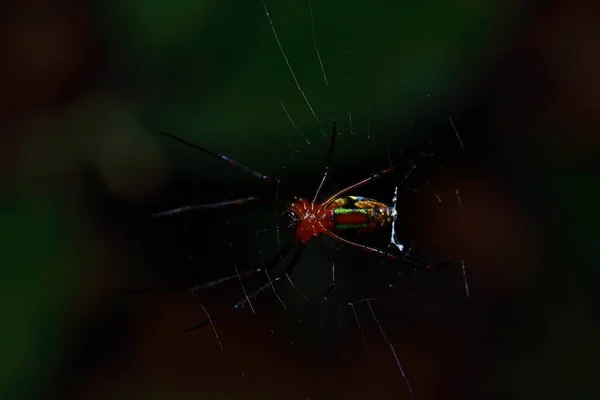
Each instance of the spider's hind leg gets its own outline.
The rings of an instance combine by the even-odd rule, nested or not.
[[[207,318],[196,325],[189,328],[185,328],[184,331],[192,331],[213,323],[214,321],[245,307],[247,304],[252,308],[251,301],[266,289],[270,287],[274,289],[273,285],[280,281],[283,274],[291,274],[302,253],[304,247],[295,243],[289,243],[276,255],[267,263],[265,268],[251,270],[251,275],[255,275],[256,272],[263,271],[267,273],[271,270],[295,247],[297,248],[282,274],[272,279],[268,277],[268,281],[249,294],[244,291],[244,297],[236,302],[230,309],[212,317],[202,306],[202,308]],[[195,300],[200,301],[195,292],[202,287],[196,287],[191,290]]]
[[[406,255],[403,260],[403,261],[410,265],[420,269],[434,270],[439,268],[450,267],[454,265],[461,265],[461,270],[465,295],[466,299],[470,297],[470,291],[467,277],[467,273],[465,263],[463,259],[455,258],[445,260],[432,263],[428,263],[424,262],[408,257],[409,251]]]

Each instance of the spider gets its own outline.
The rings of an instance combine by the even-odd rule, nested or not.
[[[353,231],[359,233],[372,232],[393,225],[396,215],[395,208],[374,199],[356,196],[346,195],[352,191],[358,189],[393,172],[397,166],[392,166],[343,188],[319,203],[319,196],[330,174],[337,130],[336,121],[333,120],[332,134],[327,156],[327,163],[319,185],[311,201],[295,196],[292,202],[287,202],[287,209],[280,215],[280,227],[282,231],[292,235],[292,240],[281,248],[279,252],[265,264],[263,268],[258,268],[224,277],[203,284],[195,285],[191,290],[194,297],[196,291],[215,286],[233,279],[249,278],[263,271],[269,280],[250,294],[244,291],[244,297],[236,302],[229,310],[213,316],[207,314],[208,318],[183,331],[189,331],[201,328],[219,318],[243,308],[262,292],[280,280],[283,275],[290,277],[306,246],[314,237],[323,245],[322,236],[326,235],[346,245],[375,254],[387,259],[399,259],[421,268],[429,268],[456,261],[451,260],[429,265],[408,258],[401,245],[396,246],[404,255],[395,254],[378,248],[356,243],[339,235],[344,231]],[[254,202],[272,202],[273,200],[255,196],[251,196],[232,200],[213,203],[188,205],[150,215],[151,218],[166,217],[198,210],[203,210],[242,205]],[[159,134],[170,138],[230,164],[263,181],[280,184],[280,179],[265,175],[224,155],[212,151],[169,133],[159,131]],[[324,294],[324,299],[337,287],[335,274],[336,264],[325,248],[324,249],[331,265],[331,284]],[[271,279],[269,274],[292,250],[294,252],[283,273]],[[411,163],[414,170],[416,164]]]

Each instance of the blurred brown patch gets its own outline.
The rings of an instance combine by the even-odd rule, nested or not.
[[[3,89],[0,96],[0,119],[14,116],[49,104],[57,99],[81,77],[82,70],[90,59],[94,50],[94,38],[90,11],[80,2],[67,0],[53,1],[15,2],[9,7],[2,20],[2,42],[0,42],[0,54],[3,61],[0,76],[0,85]]]
[[[527,215],[524,205],[519,203],[519,199],[488,176],[476,174],[476,171],[470,171],[468,175],[452,177],[441,182],[436,188],[442,195],[442,204],[431,200],[422,208],[423,230],[422,236],[427,237],[427,246],[449,257],[458,257],[464,259],[470,279],[479,292],[488,296],[495,294],[508,294],[522,285],[537,270],[536,235],[534,221]],[[462,204],[462,211],[455,193],[458,189]]]

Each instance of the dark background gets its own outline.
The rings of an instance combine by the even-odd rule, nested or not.
[[[599,193],[597,186],[600,113],[600,8],[581,1],[399,2],[313,1],[314,36],[308,1],[267,2],[278,37],[316,118],[302,97],[279,50],[261,2],[108,1],[98,2],[41,1],[3,3],[0,7],[0,247],[1,283],[0,398],[278,398],[319,399],[410,398],[394,359],[364,301],[354,305],[365,336],[366,350],[349,303],[377,296],[370,304],[398,355],[417,399],[474,398],[591,398],[596,391],[598,318],[593,314],[598,298],[597,228]],[[336,261],[339,287],[325,305],[320,296],[330,283],[330,264],[322,250],[311,243],[294,271],[295,290],[285,281],[277,289],[287,311],[270,291],[254,303],[257,315],[245,310],[215,324],[225,355],[210,327],[187,334],[180,331],[205,317],[189,291],[170,291],[138,295],[122,293],[123,288],[184,287],[259,266],[277,252],[277,211],[274,207],[250,205],[162,220],[147,220],[146,214],[185,204],[217,201],[252,195],[274,196],[275,187],[155,133],[167,130],[276,177],[300,195],[311,199],[324,169],[332,117],[338,120],[339,133],[328,194],[385,167],[428,152],[435,153],[399,191],[398,226],[400,238],[417,242],[418,256],[428,259],[465,258],[472,297],[465,299],[460,266],[425,272],[326,241],[325,246]],[[213,313],[225,309],[242,296],[238,282],[199,294],[203,305]],[[407,171],[402,167],[393,175],[355,193],[391,203],[394,187]],[[384,248],[390,240],[388,231],[358,239]],[[467,152],[464,155],[448,117],[459,131]],[[315,49],[315,38],[327,78],[326,84]],[[438,204],[427,180],[443,200]],[[299,129],[290,124],[281,103]],[[463,211],[455,198],[459,189]]]

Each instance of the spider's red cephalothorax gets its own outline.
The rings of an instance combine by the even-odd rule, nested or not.
[[[302,244],[306,244],[312,237],[326,232],[332,227],[331,214],[326,212],[326,208],[321,204],[315,204],[303,199],[297,199],[281,217],[285,222],[287,231],[294,231],[295,241]]]

